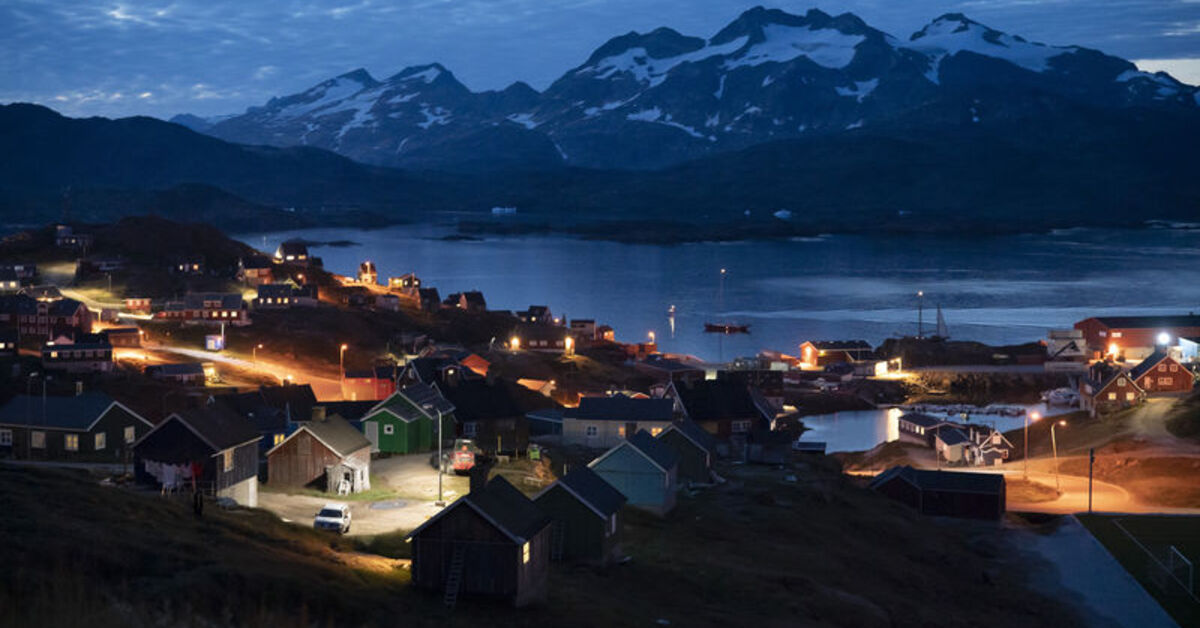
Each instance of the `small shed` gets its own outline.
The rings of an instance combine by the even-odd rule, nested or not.
[[[339,494],[356,493],[370,489],[370,440],[340,416],[329,416],[305,422],[280,443],[267,452],[269,485],[285,487],[316,487]]]
[[[685,420],[671,425],[658,435],[658,439],[675,453],[679,459],[678,478],[680,482],[707,483],[712,481],[711,470],[716,454],[716,442],[714,437],[693,422]]]
[[[232,411],[222,404],[213,403],[204,407],[173,413],[138,440],[134,447],[136,479],[140,482],[168,488],[181,488],[188,476],[196,476],[196,484],[201,491],[220,497],[228,497],[240,504],[252,507],[257,506],[259,443],[262,437],[250,420]]]
[[[517,607],[545,599],[550,559],[551,521],[534,503],[501,477],[497,475],[485,487],[460,498],[414,530],[406,538],[412,542],[412,582],[419,587],[442,592],[447,605],[453,605],[460,594],[505,599]]]
[[[1006,510],[1006,486],[1003,474],[924,470],[915,469],[907,465],[894,467],[877,476],[869,485],[876,492],[908,505],[925,515],[996,520],[1000,518]]]
[[[615,446],[589,464],[592,469],[626,497],[629,505],[663,516],[675,507],[678,485],[678,457],[668,446],[657,440],[648,433],[640,430],[627,440]]]
[[[606,563],[614,557],[619,542],[620,530],[620,510],[627,500],[623,495],[589,467],[581,466],[575,468],[537,494],[533,499],[539,508],[553,520],[551,543],[551,556],[553,560],[598,563]]]

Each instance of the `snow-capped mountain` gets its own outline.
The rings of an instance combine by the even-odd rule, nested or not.
[[[982,129],[994,121],[1034,115],[1048,107],[1072,105],[1120,109],[1142,107],[1200,113],[1198,90],[1166,75],[1141,72],[1128,61],[1086,48],[1040,44],[991,29],[959,14],[945,14],[904,40],[874,29],[849,12],[835,17],[814,9],[801,16],[759,7],[747,11],[709,39],[686,36],[668,28],[616,36],[541,93],[520,82],[500,92],[472,93],[439,64],[409,68],[381,82],[360,69],[227,119],[199,122],[179,117],[176,121],[221,138],[244,143],[318,146],[372,164],[412,167],[543,167],[554,164],[622,168],[658,167],[770,141],[890,125],[974,125]]]

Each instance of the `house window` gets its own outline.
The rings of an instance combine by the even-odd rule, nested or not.
[[[393,435],[395,430],[395,426],[391,424],[385,424],[383,428],[383,433],[386,435]]]
[[[0,429],[0,446],[12,446],[12,433],[11,429]]]
[[[1123,388],[1126,384],[1126,380],[1123,378],[1119,378],[1118,381],[1118,386]]]
[[[64,449],[67,451],[78,451],[79,447],[79,438],[78,434],[66,434],[64,437]]]
[[[228,449],[223,452],[223,469],[225,472],[229,472],[233,470],[234,466],[234,450]]]
[[[522,548],[522,564],[528,564],[531,559],[531,542],[526,542]]]
[[[1108,399],[1111,400],[1116,400],[1117,398],[1117,394],[1113,392],[1109,392],[1111,393],[1108,393]]]
[[[598,434],[598,430],[597,426],[593,425],[588,425],[586,428],[586,435],[590,437],[597,436]]]
[[[284,433],[276,433],[273,438],[273,446],[277,446],[282,443],[285,439]]]
[[[622,425],[618,427],[618,433],[620,437],[624,438],[626,435],[626,429],[624,425]]]
[[[1179,366],[1175,364],[1171,364],[1169,369],[1171,373],[1177,372]],[[3,348],[1,344],[0,348]]]
[[[1110,335],[1114,338],[1120,338],[1123,336],[1123,332],[1115,331]]]
[[[124,428],[124,442],[128,444],[133,443],[136,439],[136,431],[134,426],[128,426]]]
[[[106,432],[99,432],[94,435],[94,450],[98,451],[106,448]]]
[[[31,433],[31,447],[38,449],[45,449],[45,431],[35,431]]]
[[[1136,395],[1132,392],[1128,392],[1130,393],[1126,393],[1126,399],[1127,401],[1131,401],[1135,400]]]
[[[478,432],[478,422],[467,422],[463,424],[463,435],[466,437],[475,437]]]
[[[1159,364],[1157,368],[1159,372],[1166,372],[1166,365],[1164,364]]]
[[[664,430],[660,427],[654,427],[650,429],[650,432],[652,436],[657,436]]]
[[[1173,381],[1173,377],[1158,377],[1158,384],[1161,386],[1168,386],[1172,385]]]
[[[731,421],[731,431],[734,433],[745,433],[750,431],[751,421],[746,420]]]

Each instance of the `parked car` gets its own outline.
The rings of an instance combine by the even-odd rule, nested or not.
[[[321,510],[317,513],[314,519],[314,528],[320,530],[329,530],[336,531],[341,534],[345,534],[349,532],[351,527],[351,512],[349,506],[344,504],[335,504],[331,503],[323,506]]]
[[[459,475],[467,475],[476,464],[484,459],[485,455],[481,448],[471,439],[455,439],[453,446],[442,451],[442,472],[448,472],[452,471]],[[432,452],[430,459],[430,464],[434,469],[438,468],[438,452]]]

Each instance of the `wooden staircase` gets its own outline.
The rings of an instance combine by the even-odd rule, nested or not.
[[[449,571],[445,585],[444,598],[445,605],[450,608],[455,608],[458,595],[461,585],[465,561],[466,545],[459,544],[455,546],[451,559]]]

